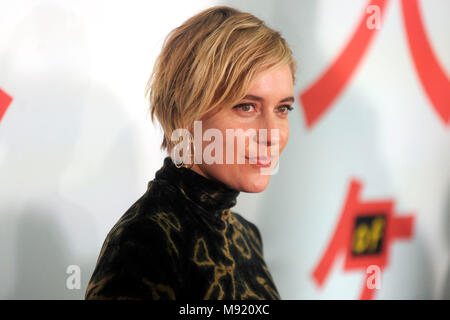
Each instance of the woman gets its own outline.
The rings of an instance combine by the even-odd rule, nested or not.
[[[289,132],[288,112],[292,109],[295,65],[290,48],[279,33],[269,28],[257,18],[229,7],[213,7],[197,14],[170,33],[156,62],[147,86],[152,121],[156,115],[165,133],[161,148],[170,154],[150,182],[144,195],[133,204],[111,230],[105,240],[86,293],[86,299],[281,299],[264,259],[261,235],[256,226],[232,210],[240,191],[253,193],[263,191],[267,186],[279,155],[287,143]],[[201,143],[212,140],[209,144]]]

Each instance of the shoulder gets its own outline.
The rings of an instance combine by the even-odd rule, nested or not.
[[[109,232],[104,242],[86,293],[86,298],[92,299],[99,298],[116,298],[120,297],[137,298],[172,298],[176,295],[177,281],[179,273],[179,251],[177,246],[179,242],[181,225],[176,216],[165,207],[156,201],[151,201],[151,193],[147,192],[126,211]]]
[[[162,196],[153,188],[149,187],[147,190],[119,219],[109,232],[104,242],[104,247],[120,247],[120,251],[126,253],[126,249],[137,248],[153,253],[158,250],[164,249],[166,253],[175,258],[178,254],[178,250],[173,244],[180,241],[182,236],[182,229],[179,215],[167,199],[170,195],[170,192]]]
[[[145,193],[132,205],[125,212],[111,229],[106,238],[105,242],[111,245],[122,245],[126,242],[133,240],[143,244],[169,237],[172,232],[176,232],[181,230],[181,223],[173,202],[169,199],[173,199],[172,190],[165,187],[161,193],[162,188],[155,188],[151,180],[149,186]]]
[[[262,252],[262,239],[260,231],[256,225],[242,216],[242,215],[236,212],[232,211],[231,212],[231,213],[234,218],[241,225],[246,229],[246,231],[252,240],[256,242],[256,244],[260,247]]]

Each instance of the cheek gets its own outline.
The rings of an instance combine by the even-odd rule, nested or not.
[[[281,127],[280,128],[280,150],[284,149],[288,141],[289,137],[290,130],[289,125],[289,123],[288,122],[285,126]]]
[[[216,117],[212,120],[206,121],[203,122],[203,132],[207,129],[213,128],[219,130],[222,136],[222,149],[221,151],[223,164],[229,164],[236,165],[238,162],[238,155],[245,155],[245,151],[240,153],[243,150],[238,149],[239,141],[243,141],[240,139],[245,139],[245,146],[248,146],[249,141],[247,137],[240,135],[239,137],[234,134],[239,133],[238,129],[245,131],[253,127],[252,126],[251,123],[242,123],[238,121],[234,121],[225,115],[224,118]],[[220,172],[226,168],[230,169],[229,166],[218,165],[214,170]],[[230,138],[227,139],[227,129],[232,131]],[[210,142],[203,142],[203,149],[207,146]],[[231,163],[228,163],[228,158],[230,158]]]

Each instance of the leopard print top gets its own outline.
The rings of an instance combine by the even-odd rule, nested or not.
[[[130,207],[109,232],[104,242],[85,295],[85,299],[196,299],[200,300],[217,299],[237,300],[242,299],[281,299],[263,257],[263,250],[260,232],[256,226],[231,209],[236,203],[236,199],[240,192],[230,188],[218,181],[206,178],[192,170],[183,167],[177,168],[170,157],[166,157],[162,166],[156,173],[154,179],[149,182],[146,192]]]

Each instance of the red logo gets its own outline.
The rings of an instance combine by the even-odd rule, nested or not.
[[[328,68],[311,86],[299,95],[301,101],[307,127],[311,128],[326,112],[348,83],[366,51],[377,30],[367,28],[365,13],[356,30],[341,53]],[[450,82],[435,55],[429,41],[423,25],[417,0],[402,0],[402,12],[411,56],[421,83],[432,105],[446,125],[450,125]],[[369,2],[368,6],[376,6],[380,8],[381,16],[383,16],[388,0],[374,0]]]
[[[1,122],[2,118],[6,111],[12,100],[12,97],[11,97],[3,91],[0,88],[0,120]]]
[[[407,239],[412,237],[414,219],[412,215],[395,216],[393,200],[367,201],[362,202],[359,196],[362,187],[361,182],[352,179],[345,204],[336,228],[327,248],[318,264],[311,275],[319,287],[323,285],[335,260],[339,254],[345,254],[344,270],[362,270],[366,273],[368,266],[375,266],[382,270],[388,265],[390,248],[393,242],[398,239]],[[372,299],[374,295],[374,289],[367,286],[368,274],[359,299]]]

